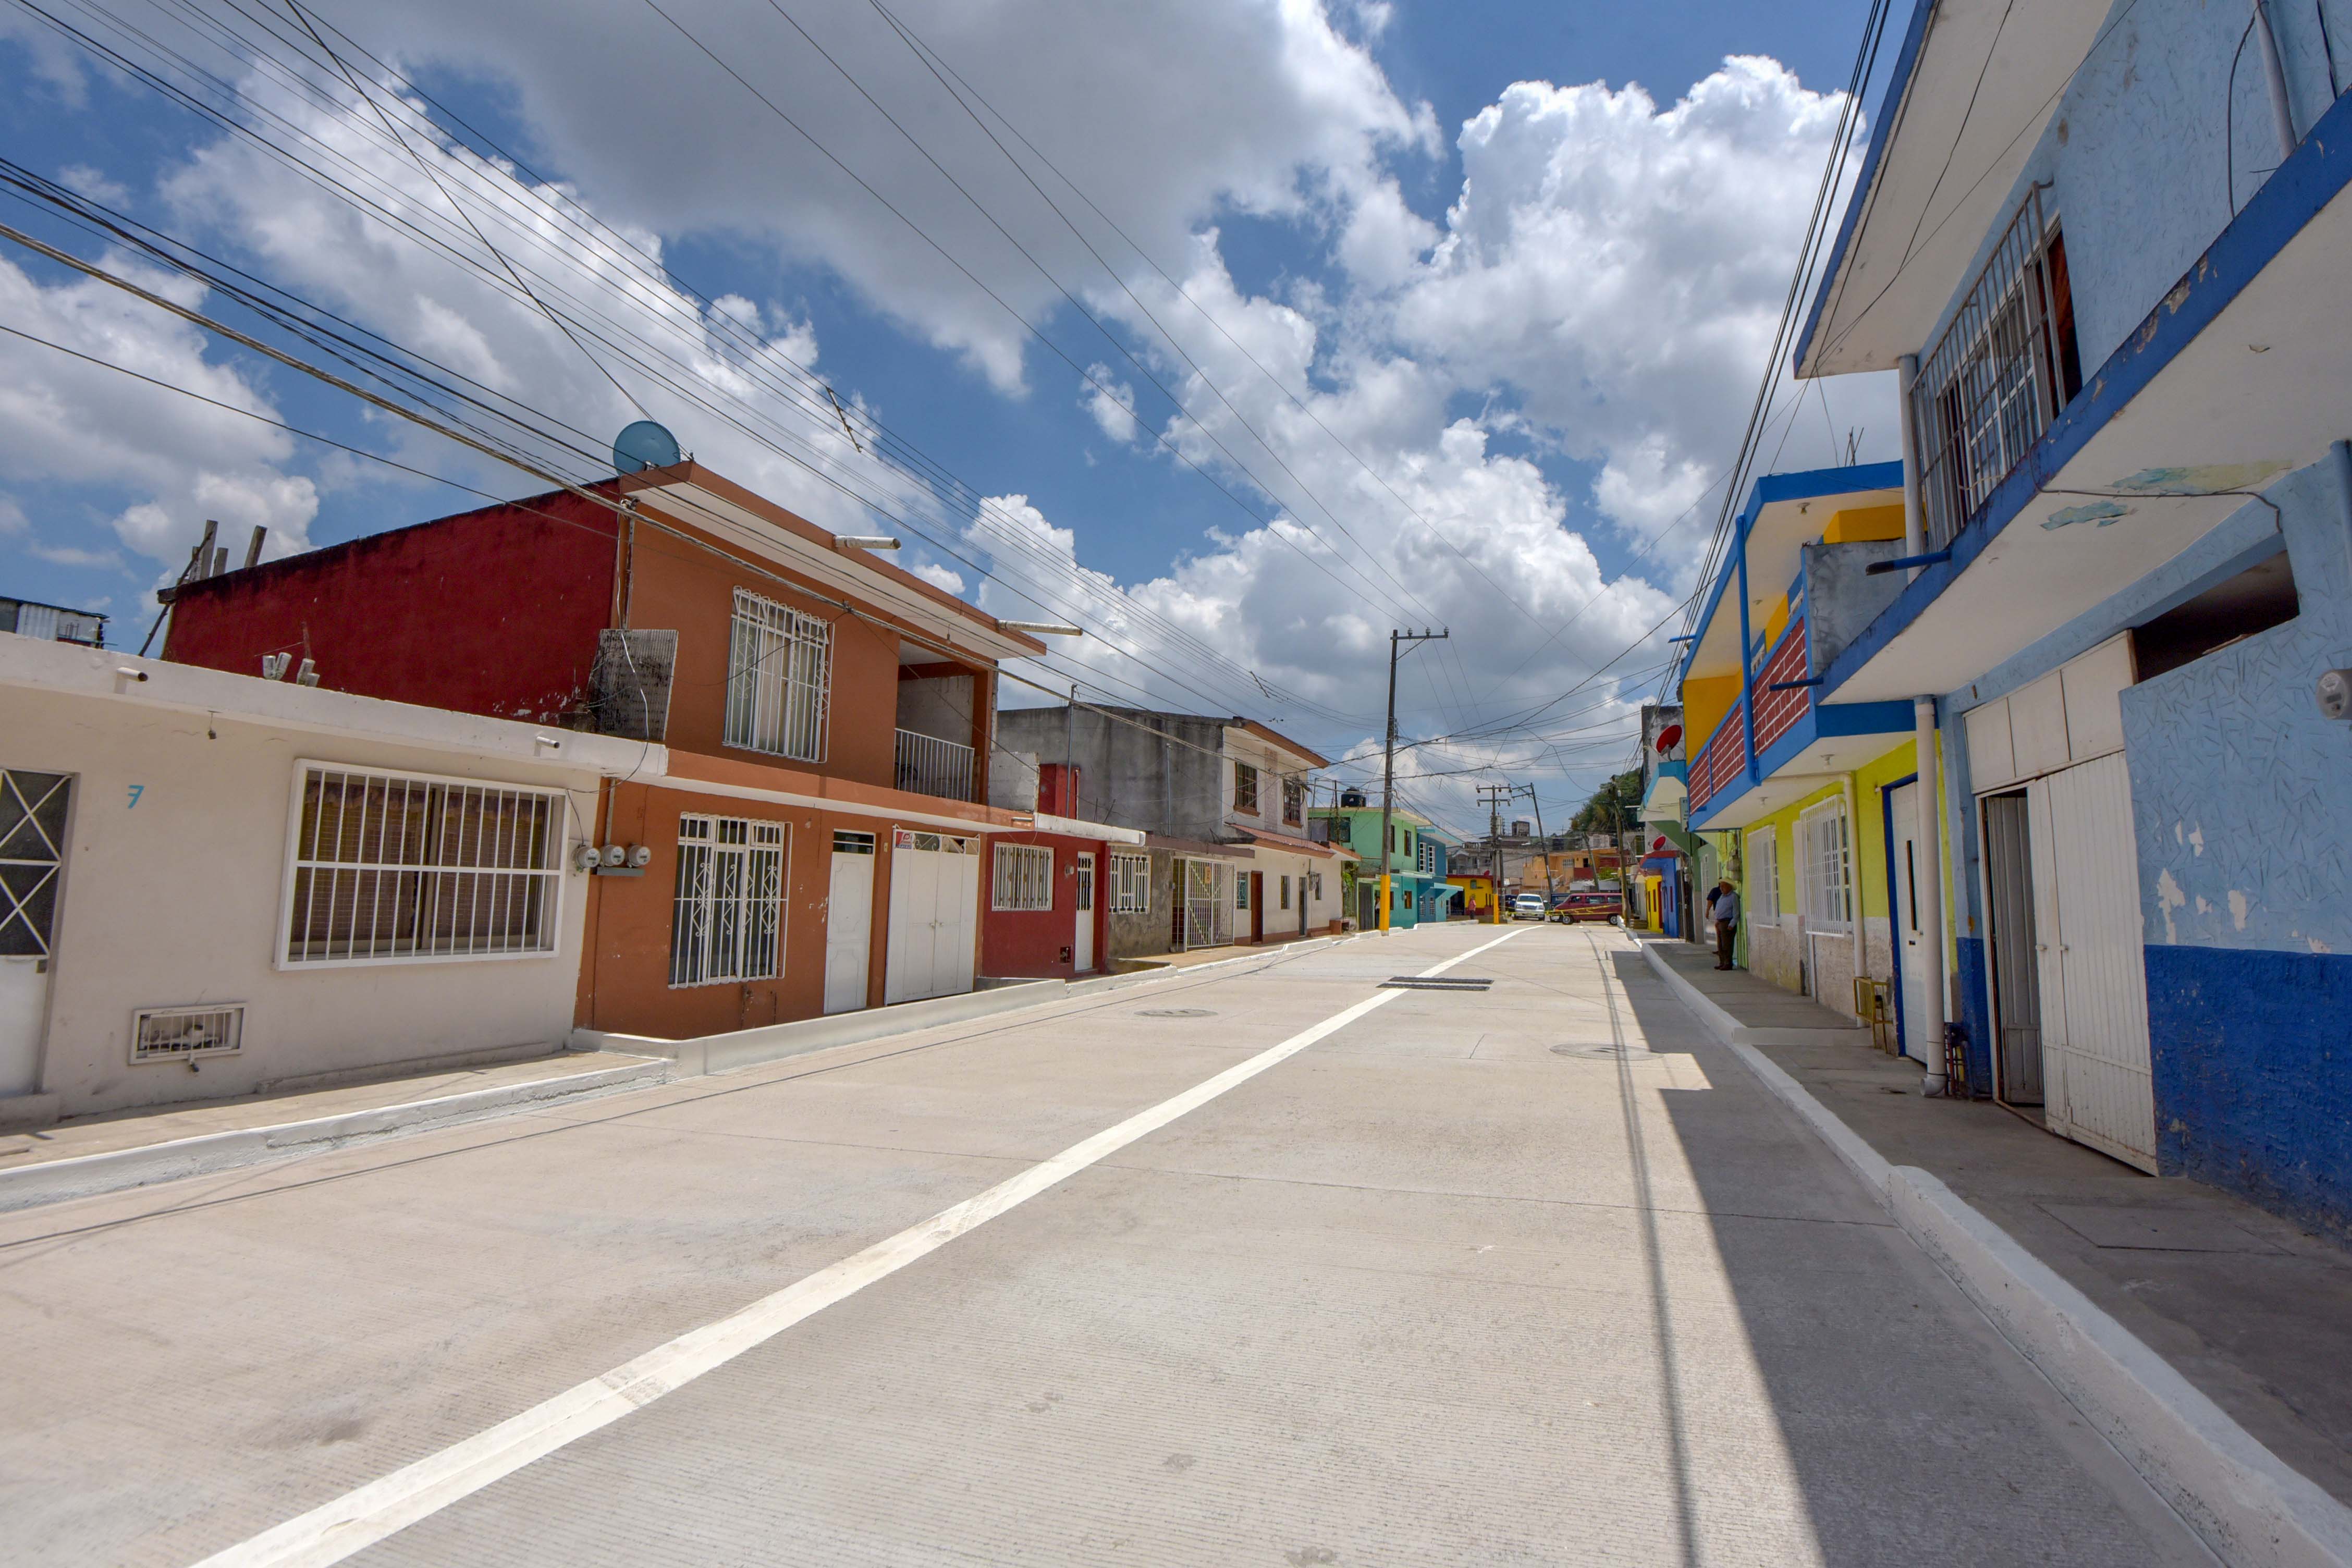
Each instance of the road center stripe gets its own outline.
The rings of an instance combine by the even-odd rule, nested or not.
[[[1384,989],[1265,1050],[937,1215],[703,1327],[693,1330],[509,1419],[204,1560],[196,1568],[299,1568],[335,1563],[693,1381],[1210,1101],[1407,993]],[[1522,932],[1517,928],[1421,973],[1434,977]]]

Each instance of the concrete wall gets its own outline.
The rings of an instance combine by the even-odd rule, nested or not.
[[[1110,936],[1107,912],[1109,900],[1109,845],[1102,841],[1030,832],[992,836],[982,872],[982,931],[981,973],[990,976],[1073,979],[1108,967]],[[1007,844],[1043,846],[1054,853],[1053,907],[1050,910],[1019,911],[994,910],[992,896],[994,856]],[[1095,906],[1092,913],[1094,967],[1082,973],[1074,966],[1076,923],[1076,856],[1091,853],[1096,864]]]
[[[2352,1086],[2342,1050],[2352,993],[2352,724],[2320,717],[2312,689],[2320,671],[2352,665],[2352,471],[2338,447],[2338,458],[2290,475],[2270,487],[2299,595],[2301,615],[2125,690],[2122,704],[2138,855],[2162,1168],[2229,1187],[2288,1215],[2352,1236]]]
[[[1013,752],[1033,753],[1044,763],[1076,762],[1081,769],[1077,817],[1199,841],[1212,841],[1224,833],[1231,779],[1221,752],[1224,725],[1222,720],[1124,710],[1116,719],[1088,709],[1007,709],[996,716],[997,743]]]
[[[1150,957],[1167,953],[1173,949],[1173,891],[1176,858],[1169,850],[1144,850],[1150,861],[1149,909],[1139,912],[1109,912],[1107,917],[1108,952],[1112,958]]]
[[[2116,0],[2099,41],[2064,92],[2003,209],[2003,225],[2034,183],[2047,183],[2043,204],[2062,218],[2084,374],[2119,346],[2186,273],[2280,161],[2257,40],[2245,38],[2250,7],[2192,0]],[[2307,131],[2334,98],[2317,6],[2269,6],[2290,85],[2298,129]],[[2352,62],[2352,14],[2330,4],[2337,60]],[[1990,254],[1998,233],[1980,237],[1978,263]]]
[[[568,789],[574,806],[567,848],[595,811],[596,778],[582,769],[465,759],[422,747],[334,739],[280,727],[12,688],[0,697],[0,766],[74,774],[75,795],[56,931],[40,1088],[67,1115],[247,1093],[271,1080],[370,1068],[477,1051],[560,1047],[571,1026],[589,877],[563,875],[554,952],[529,957],[388,963],[279,971],[289,826],[302,759]],[[133,1008],[237,1002],[247,1006],[242,1052],[189,1063],[130,1063]]]

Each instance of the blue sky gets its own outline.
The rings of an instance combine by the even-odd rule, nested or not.
[[[1549,819],[1623,760],[1638,687],[1584,683],[1657,665],[1662,646],[1628,650],[1686,588],[1772,321],[1862,22],[1861,4],[1259,5],[893,5],[892,13],[1085,193],[1029,164],[1095,248],[1085,250],[873,7],[782,7],[921,143],[919,150],[775,16],[704,2],[665,8],[782,110],[772,109],[636,1],[497,10],[422,0],[390,18],[357,4],[313,7],[437,100],[443,134],[396,154],[324,67],[275,82],[164,21],[151,31],[245,92],[231,109],[268,135],[232,135],[16,14],[0,25],[0,54],[28,89],[0,103],[9,158],[603,436],[646,405],[712,464],[835,527],[858,527],[856,510],[760,434],[779,427],[935,542],[907,556],[992,609],[1074,616],[1102,632],[1075,658],[1095,698],[1256,713],[1338,754],[1375,734],[1386,628],[1430,619],[1456,631],[1401,683],[1407,735],[1459,737],[1412,753],[1412,799],[1458,816],[1481,766],[1539,780]],[[272,526],[274,554],[461,510],[468,498],[14,341],[0,342],[0,591],[110,611],[118,645],[144,635],[156,586],[208,515]],[[722,333],[688,324],[673,345],[751,388],[723,420],[621,370],[625,396],[541,317],[268,161],[263,142],[348,158],[436,223],[451,216],[419,171],[452,157],[454,112],[730,312]],[[537,488],[10,247],[1,255],[0,323],[501,495]],[[961,502],[856,452],[759,389],[758,375],[789,360],[971,489]],[[1870,385],[1810,393],[1780,426],[1784,467],[1813,467],[1859,426],[1866,459],[1891,447],[1891,398]],[[492,237],[530,215],[453,163],[444,172]],[[96,240],[12,200],[5,220],[95,258]],[[896,218],[782,121],[789,112],[910,219]],[[1090,199],[1194,298],[1189,301],[1081,204]]]

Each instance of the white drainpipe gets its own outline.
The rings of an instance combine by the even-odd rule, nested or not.
[[[1860,895],[1860,826],[1857,812],[1857,789],[1854,773],[1847,772],[1841,776],[1845,813],[1849,834],[1849,850],[1857,863],[1852,868],[1851,885],[1853,906],[1851,912],[1853,973],[1857,981],[1866,973],[1866,953],[1862,901]]]
[[[1937,761],[1936,705],[1932,695],[1914,698],[1915,746],[1918,780],[1918,831],[1925,839],[1927,851],[1914,873],[1923,910],[1921,961],[1929,1016],[1919,1020],[1910,1045],[1924,1067],[1923,1094],[1940,1097],[1948,1086],[1942,1047],[1946,1005],[1941,858],[1943,813]],[[1907,353],[1899,361],[1898,380],[1903,451],[1906,555],[1927,553],[1914,395],[1918,356]],[[1906,574],[1916,581],[1919,567]]]

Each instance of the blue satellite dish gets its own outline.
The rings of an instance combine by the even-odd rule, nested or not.
[[[649,468],[672,467],[681,460],[681,451],[674,436],[664,426],[650,420],[639,420],[625,426],[615,439],[612,453],[616,471],[624,476]]]

